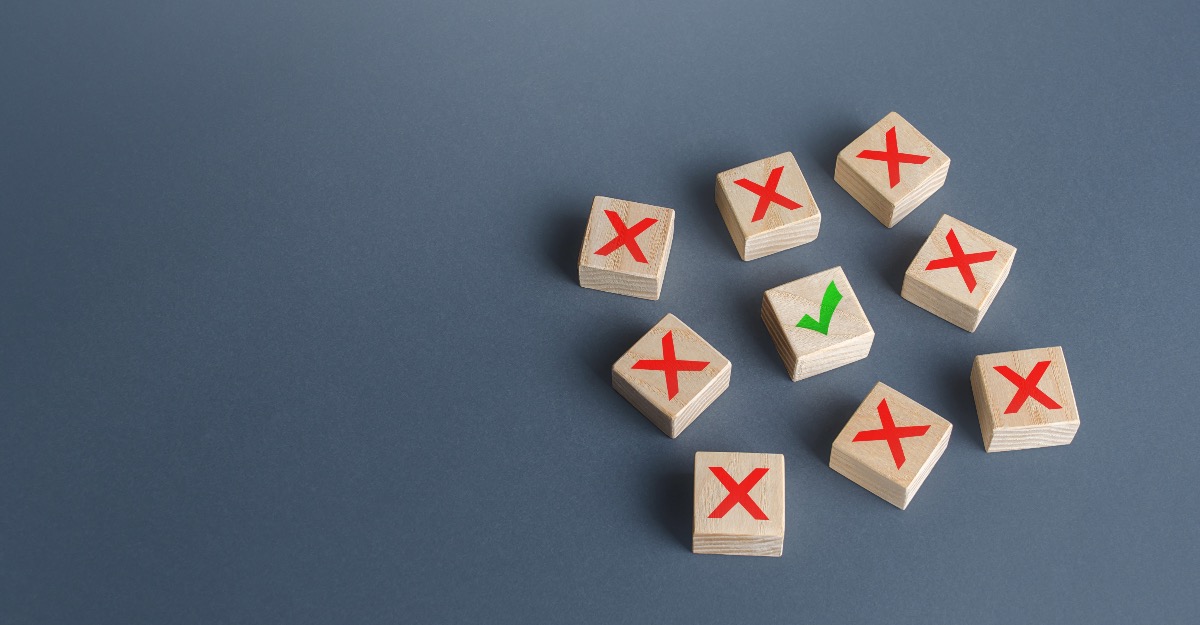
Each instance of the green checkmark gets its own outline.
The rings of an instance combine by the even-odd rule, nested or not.
[[[820,321],[816,320],[807,314],[797,323],[797,327],[808,329],[827,335],[832,315],[843,297],[832,280],[826,290],[821,303],[820,314]]]

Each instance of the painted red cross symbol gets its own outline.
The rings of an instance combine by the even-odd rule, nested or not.
[[[885,132],[886,151],[864,150],[858,154],[857,158],[885,161],[887,163],[890,187],[894,188],[900,181],[900,163],[915,164],[923,164],[931,157],[921,155],[899,152],[898,147],[895,126]]]
[[[753,193],[760,196],[751,220],[752,223],[763,219],[772,203],[777,204],[789,210],[795,210],[802,205],[780,194],[776,190],[779,184],[784,168],[780,166],[773,169],[770,173],[765,186],[761,186],[745,178],[737,179],[734,183]]]
[[[1023,378],[1012,369],[1003,365],[994,367],[994,369],[1017,387],[1017,391],[1003,414],[1012,414],[1018,412],[1023,406],[1026,400],[1031,397],[1049,409],[1062,409],[1060,405],[1036,386],[1052,362],[1048,361],[1039,361],[1032,369],[1027,377]]]
[[[906,460],[901,442],[901,438],[925,436],[931,425],[896,427],[885,398],[882,399],[877,409],[882,425],[881,429],[860,431],[852,440],[854,442],[886,440],[888,444],[897,468],[901,468]]]
[[[619,214],[611,210],[604,210],[605,214],[616,232],[616,236],[610,241],[596,251],[597,255],[606,256],[622,247],[627,247],[631,256],[635,261],[649,264],[636,240],[637,236],[659,221],[653,218],[645,218],[628,229]]]
[[[950,229],[945,237],[950,248],[951,256],[930,261],[925,269],[931,270],[954,267],[958,269],[970,293],[977,285],[972,269],[969,265],[990,260],[997,254],[995,250],[965,254],[953,229]]]
[[[672,331],[668,331],[662,338],[662,346],[663,358],[659,360],[642,359],[633,364],[632,369],[649,370],[660,370],[664,373],[667,390],[668,400],[673,399],[678,392],[678,371],[701,371],[711,363],[706,361],[690,360],[676,360]]]
[[[735,506],[739,504],[756,520],[769,520],[767,516],[750,496],[749,491],[768,473],[768,468],[754,468],[740,484],[722,467],[709,467],[710,470],[729,492],[729,493],[710,514],[708,518],[722,518]]]

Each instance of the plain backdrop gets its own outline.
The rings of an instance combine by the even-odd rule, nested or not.
[[[0,621],[7,623],[1072,623],[1194,623],[1200,604],[1200,427],[1197,423],[1197,181],[1200,11],[1195,2],[567,2],[234,1],[73,3],[15,1],[0,16]],[[827,468],[831,440],[876,381],[886,382],[954,423],[949,449],[906,512],[896,509]],[[967,376],[975,354],[1063,345],[1083,424],[1069,447],[985,455]],[[779,452],[787,458],[787,535],[782,559],[691,555],[691,467],[696,450]],[[609,369],[619,355],[668,311],[677,315],[733,361],[732,386],[676,441],[665,437],[610,388]],[[840,264],[878,333],[869,359],[796,384],[789,381],[757,313],[764,289]],[[903,271],[941,214],[949,213],[1018,247],[1012,273],[977,333],[963,332],[898,297]],[[952,158],[947,185],[895,228],[885,229],[831,180],[837,151],[892,109],[901,113]],[[713,201],[715,173],[782,151],[794,152],[824,216],[816,242],[750,263],[739,260]],[[591,198],[598,194],[675,208],[678,223],[661,300],[649,302],[579,288],[574,268]]]

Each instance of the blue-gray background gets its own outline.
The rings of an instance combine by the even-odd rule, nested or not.
[[[7,3],[0,23],[0,620],[6,623],[773,622],[1003,623],[1194,622],[1200,605],[1200,428],[1197,424],[1197,179],[1200,10],[1193,1],[1125,3],[795,2],[237,2]],[[829,444],[853,409],[880,379],[954,422],[952,444],[908,511],[900,512],[827,468]],[[788,521],[785,555],[777,560],[690,554],[690,473],[695,450],[763,451],[787,455]],[[1083,422],[1070,447],[985,455],[967,375],[974,354],[1064,345]],[[676,313],[734,362],[732,387],[676,441],[662,435],[609,387],[610,364],[665,312]],[[870,359],[797,384],[787,379],[757,313],[763,289],[841,264],[878,332]],[[970,335],[898,298],[902,272],[941,213],[950,213],[1020,248],[1011,276],[978,332]],[[954,159],[946,186],[892,231],[884,228],[831,180],[836,152],[891,109],[904,115]],[[712,200],[716,172],[789,149],[795,153],[824,215],[815,243],[748,264],[738,259]],[[647,302],[578,288],[574,265],[591,199],[597,193],[676,208],[678,226],[661,301]]]

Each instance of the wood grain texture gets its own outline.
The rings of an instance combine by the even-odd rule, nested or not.
[[[674,213],[672,209],[598,196],[593,203],[578,262],[580,286],[587,288],[656,301],[660,296],[673,239],[674,225]],[[616,230],[605,213],[606,209],[618,214],[626,227],[631,228],[645,218],[655,219],[656,223],[637,235],[635,239],[647,262],[642,262],[635,258],[626,246],[604,255],[596,253],[616,237]]]
[[[903,298],[961,328],[973,332],[980,324],[1010,272],[1017,248],[948,215],[943,215],[906,271],[901,292]],[[970,264],[970,270],[977,283],[972,291],[957,268],[926,269],[930,261],[951,256],[947,235],[952,228],[965,254],[996,250],[995,256],[990,260]]]
[[[976,357],[972,366],[971,379],[984,445],[987,452],[996,452],[1064,445],[1072,443],[1081,423],[1062,347],[1051,347],[982,355]],[[1026,399],[1015,413],[1005,414],[1018,390],[1017,386],[997,371],[996,367],[1007,367],[1023,378],[1027,378],[1037,363],[1044,361],[1051,362],[1035,386],[1061,408],[1051,408],[1031,397]]]
[[[803,175],[792,153],[787,152],[722,172],[716,177],[716,203],[741,258],[747,261],[756,259],[810,242],[818,236],[821,220],[820,212]],[[760,186],[765,186],[772,170],[779,167],[784,168],[775,192],[800,204],[800,208],[788,209],[776,204],[771,204],[762,220],[752,221],[760,196],[754,192],[736,184],[737,180],[744,178]]]
[[[662,431],[672,438],[676,437],[728,388],[732,369],[731,362],[674,315],[668,314],[635,343],[612,367],[612,381],[614,389],[625,398]],[[659,370],[635,369],[634,364],[640,360],[663,360],[663,336],[670,331],[677,359],[709,362],[701,371],[678,371],[678,394],[669,398],[664,372]]]
[[[782,556],[785,528],[785,464],[783,455],[777,454],[699,451],[695,455],[693,527],[693,552],[700,554],[747,555],[754,556]],[[735,505],[720,518],[709,517],[729,494],[729,490],[721,483],[710,467],[719,467],[740,485],[754,469],[765,468],[766,472],[749,492],[749,496],[768,519],[756,520],[742,505]]]
[[[951,160],[946,155],[898,113],[891,112],[842,150],[836,159],[834,180],[882,223],[887,227],[892,227],[944,185]],[[894,188],[890,184],[888,165],[885,161],[859,158],[859,154],[864,150],[885,151],[885,135],[889,128],[896,128],[897,151],[929,157],[923,164],[900,163],[900,182]]]
[[[789,375],[793,381],[798,381],[865,358],[869,355],[875,334],[843,270],[840,266],[770,289],[764,293],[761,315]],[[831,281],[836,285],[841,298],[830,319],[826,334],[797,325],[805,315],[820,320],[822,302]]]
[[[943,418],[880,381],[855,412],[834,442],[831,453],[830,467],[879,497],[902,509],[907,507],[943,453],[949,441],[952,425]],[[853,441],[860,432],[881,429],[879,405],[885,398],[896,427],[930,425],[924,435],[900,438],[905,458],[902,466],[898,468],[888,442],[884,440]]]

